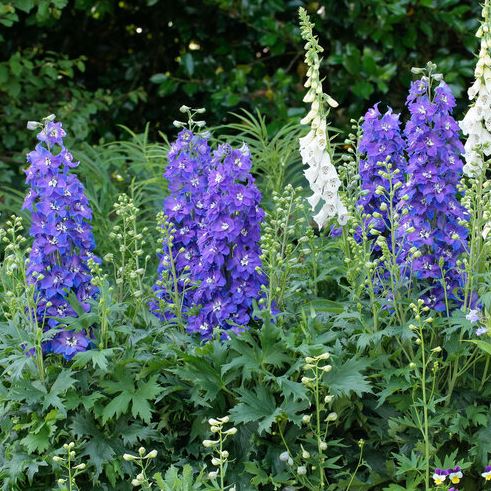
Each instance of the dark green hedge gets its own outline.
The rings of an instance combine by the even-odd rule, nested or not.
[[[180,104],[206,107],[208,123],[224,122],[230,111],[240,107],[257,108],[279,123],[302,112],[303,50],[297,27],[297,9],[302,4],[308,9],[317,25],[326,54],[324,62],[327,90],[342,104],[334,116],[336,124],[342,125],[351,117],[357,117],[373,102],[384,99],[398,109],[403,104],[412,66],[421,66],[431,59],[437,63],[459,96],[471,78],[477,41],[474,36],[480,13],[479,2],[474,0],[329,0],[320,3],[294,0],[13,0],[0,3],[0,160],[15,166],[22,161],[18,156],[28,145],[32,135],[26,135],[25,121],[56,112],[77,139],[93,142],[118,136],[118,123],[140,131],[148,121],[154,130],[168,131]]]

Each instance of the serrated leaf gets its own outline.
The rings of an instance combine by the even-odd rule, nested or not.
[[[107,357],[113,353],[114,349],[108,348],[110,349],[98,350],[94,349],[83,352],[79,352],[74,358],[73,367],[77,368],[81,368],[86,366],[90,361],[94,368],[99,368],[106,373],[108,366],[108,362]]]
[[[349,395],[353,392],[360,397],[361,397],[363,393],[371,393],[372,391],[371,387],[366,378],[361,372],[369,366],[367,361],[355,358],[351,358],[345,363],[337,366],[334,362],[332,371],[327,374],[326,378],[331,394],[335,396],[345,396]]]
[[[42,425],[40,429],[36,433],[32,432],[28,435],[21,439],[21,444],[23,444],[27,450],[29,454],[37,452],[43,452],[47,450],[50,446],[50,428],[46,425]]]
[[[230,412],[235,423],[243,423],[258,422],[258,434],[270,429],[275,419],[281,412],[280,408],[276,408],[276,403],[274,398],[270,391],[265,386],[261,385],[255,388],[255,392],[245,389],[237,389],[240,394],[239,402]]]
[[[127,412],[129,405],[132,400],[132,395],[127,392],[122,392],[109,402],[104,408],[102,414],[102,418],[104,423],[113,418],[118,417]]]
[[[148,400],[141,397],[132,397],[132,413],[133,417],[137,418],[139,416],[144,422],[149,423],[151,418],[152,411]]]

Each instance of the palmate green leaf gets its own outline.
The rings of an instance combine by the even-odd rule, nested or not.
[[[88,440],[81,453],[82,457],[86,456],[90,457],[90,460],[96,469],[95,478],[101,473],[105,464],[112,461],[116,454],[111,441],[98,427],[94,419],[88,414],[79,413],[74,417],[70,427],[72,434],[80,440]]]
[[[325,378],[329,386],[330,393],[335,396],[347,396],[354,393],[360,397],[365,393],[371,393],[372,389],[367,379],[362,372],[371,364],[366,360],[353,357],[343,364],[337,365],[334,361],[332,371],[327,374]]]
[[[112,355],[114,351],[113,347],[101,350],[93,349],[82,352],[77,353],[74,359],[72,366],[75,368],[82,368],[86,366],[91,361],[93,368],[100,368],[104,372],[106,372],[108,367],[108,357]]]
[[[47,450],[50,446],[50,434],[51,434],[49,426],[43,425],[37,432],[33,432],[24,437],[20,441],[25,447],[30,454],[37,452],[43,452]]]
[[[153,402],[163,389],[157,382],[159,376],[155,375],[145,382],[140,382],[135,386],[130,378],[128,381],[106,382],[108,388],[110,393],[120,393],[103,408],[102,416],[104,424],[111,419],[117,418],[126,413],[129,409],[131,403],[131,413],[133,417],[142,419],[145,422],[150,422],[152,411],[152,406],[149,401]]]
[[[238,404],[231,409],[230,413],[233,419],[235,424],[257,422],[258,424],[258,433],[260,434],[270,429],[276,417],[281,413],[281,409],[276,406],[275,400],[269,389],[263,385],[255,386],[255,391],[244,389],[236,389],[240,395]]]
[[[184,365],[176,369],[170,370],[184,380],[191,384],[190,391],[190,397],[191,401],[200,406],[210,406],[210,403],[215,400],[222,389],[226,386],[220,369],[212,365],[206,358],[184,354],[182,354]]]
[[[128,392],[122,392],[117,396],[110,401],[104,408],[102,413],[102,417],[103,423],[107,423],[107,421],[116,417],[120,416],[128,411],[129,405],[132,400],[132,394]]]
[[[61,371],[47,394],[44,398],[42,407],[45,410],[51,407],[57,408],[61,413],[66,415],[66,411],[64,403],[59,396],[64,394],[78,382],[75,378],[72,377],[73,371],[69,369]]]
[[[229,345],[237,354],[230,362],[222,365],[222,376],[235,368],[240,369],[244,381],[250,380],[253,374],[262,374],[270,368],[279,368],[291,362],[291,358],[287,353],[287,349],[282,336],[282,332],[280,328],[268,318],[263,315],[263,326],[257,333],[247,332],[240,336],[234,337]]]
[[[201,483],[195,482],[193,474],[193,468],[187,463],[182,469],[181,475],[178,468],[174,466],[169,467],[165,473],[165,477],[160,473],[155,474],[154,477],[156,483],[161,491],[195,491],[203,489]]]

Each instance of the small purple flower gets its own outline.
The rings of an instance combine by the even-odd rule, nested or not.
[[[483,326],[476,329],[476,334],[477,336],[481,336],[487,334],[488,330],[486,327]]]
[[[477,309],[471,309],[466,316],[466,319],[472,323],[475,323],[480,321],[481,317],[480,311]]]
[[[480,475],[487,481],[491,481],[491,465],[487,465],[486,467],[485,465],[484,472]]]
[[[448,475],[448,470],[445,470],[437,468],[437,470],[436,468],[432,477],[434,482],[436,486],[438,486],[444,483]]]
[[[453,468],[448,470],[448,475],[449,479],[452,484],[456,484],[460,483],[461,479],[463,478],[463,474],[460,466],[457,466]]]

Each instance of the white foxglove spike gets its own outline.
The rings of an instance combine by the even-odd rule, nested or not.
[[[308,90],[302,101],[312,104],[308,113],[301,121],[301,124],[310,125],[311,129],[305,136],[299,139],[300,151],[303,163],[307,166],[304,172],[305,177],[308,182],[313,195],[307,199],[313,211],[319,211],[312,217],[321,229],[329,220],[337,217],[338,223],[342,225],[346,224],[348,217],[347,209],[341,201],[338,193],[341,182],[332,161],[332,150],[328,144],[329,140],[326,127],[326,117],[329,111],[329,107],[337,107],[338,103],[330,96],[323,93],[322,83],[319,72],[321,59],[318,54],[323,51],[312,31],[313,26],[305,10],[302,7],[299,11],[302,37],[306,42],[305,48],[307,52],[304,60],[308,66],[307,74],[307,80],[304,85]]]
[[[491,9],[489,0],[486,0],[483,10],[483,22],[476,35],[481,41],[480,51],[475,70],[475,81],[468,91],[468,95],[472,104],[464,118],[459,124],[463,132],[467,137],[464,156],[466,163],[463,169],[465,174],[470,177],[476,177],[482,171],[484,163],[483,157],[491,154],[491,74],[491,58],[489,52],[491,45]]]

